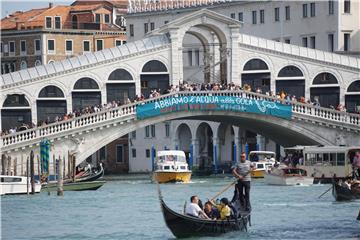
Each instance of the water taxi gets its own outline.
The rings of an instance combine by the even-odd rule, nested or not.
[[[255,165],[255,169],[251,171],[251,177],[254,178],[263,178],[266,171],[267,171],[273,167],[276,161],[275,158],[276,154],[274,152],[268,151],[251,151],[249,154],[249,158],[251,162]]]
[[[319,182],[326,183],[332,183],[333,178],[338,179],[344,179],[352,175],[352,163],[355,155],[360,151],[360,147],[330,146],[293,146],[295,147],[285,148],[284,150],[288,157],[292,162],[294,158],[298,168],[306,170],[309,176],[313,176],[315,179],[315,183]]]
[[[279,166],[281,167],[275,168],[275,167],[270,170],[271,171],[265,172],[265,182],[270,185],[309,185],[313,184],[314,178],[312,177],[307,176],[307,172],[304,170],[299,168],[283,166]]]
[[[156,160],[155,165],[155,170],[153,174],[153,180],[159,183],[178,182],[186,182],[184,183],[190,182],[192,172],[191,171],[186,161],[186,157],[184,151],[166,150],[164,151],[158,151]]]
[[[27,177],[25,176],[16,176],[4,175],[0,175],[0,195],[24,194],[26,194],[27,192],[31,193],[32,189],[31,188],[30,177],[27,183]],[[35,184],[35,193],[39,193],[41,189],[41,183],[36,181]]]

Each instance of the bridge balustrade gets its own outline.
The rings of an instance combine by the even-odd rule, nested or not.
[[[200,96],[227,96],[240,97],[255,100],[260,100],[273,101],[285,104],[292,105],[292,112],[302,116],[311,116],[314,120],[319,119],[329,120],[338,125],[342,125],[347,124],[356,128],[360,128],[360,115],[337,111],[332,109],[323,108],[297,102],[292,102],[286,101],[262,94],[245,91],[238,91],[210,91],[188,92],[178,92],[160,96],[156,98],[149,99],[142,102],[133,103],[115,108],[106,109],[95,113],[84,115],[67,120],[50,124],[43,126],[3,136],[1,137],[3,147],[38,139],[49,136],[57,135],[62,135],[66,132],[73,131],[77,129],[82,130],[87,127],[100,123],[105,123],[110,120],[132,115],[135,120],[136,114],[136,106],[140,104],[149,103],[172,97],[191,95]]]

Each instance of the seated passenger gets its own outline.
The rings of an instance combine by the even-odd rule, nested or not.
[[[198,204],[199,202],[199,198],[196,196],[191,196],[190,200],[191,202],[191,203],[187,205],[185,210],[185,214],[195,217],[201,217],[199,218],[209,219],[209,218],[199,206]]]
[[[220,200],[220,204],[217,204],[217,205],[212,202],[211,203],[217,208],[220,213],[220,219],[223,220],[229,219],[231,215],[231,210],[229,206],[229,202],[227,198],[223,198]]]
[[[219,218],[220,218],[220,214],[218,210],[212,206],[211,201],[210,203],[209,201],[205,203],[205,206],[204,211],[209,218],[213,220],[215,220]]]

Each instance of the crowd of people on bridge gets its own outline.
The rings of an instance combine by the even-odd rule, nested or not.
[[[287,94],[285,91],[281,91],[275,94],[273,91],[263,91],[262,88],[258,87],[254,90],[249,84],[245,84],[242,86],[231,83],[227,84],[213,83],[191,84],[185,83],[178,85],[171,85],[166,89],[162,91],[159,89],[153,89],[149,92],[148,97],[149,99],[158,97],[161,95],[177,92],[213,91],[240,91],[251,92],[259,94],[264,94],[275,99],[277,99],[286,103],[298,102],[320,107],[320,103],[316,97],[313,102],[309,99],[307,99],[303,96],[297,97],[294,95]],[[63,121],[84,115],[100,112],[126,104],[134,103],[143,101],[147,99],[143,93],[139,95],[136,95],[134,99],[127,98],[124,102],[120,100],[116,101],[114,100],[104,104],[100,105],[88,106],[82,109],[78,109],[61,116],[56,116],[52,120],[49,116],[44,120],[39,120],[37,124],[31,122],[29,123],[24,123],[20,126],[15,126],[8,129],[3,129],[0,136],[4,136],[36,127],[45,126],[51,123]],[[340,103],[336,108],[332,107],[334,109],[346,112],[346,108]]]

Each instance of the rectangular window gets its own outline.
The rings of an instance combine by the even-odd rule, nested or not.
[[[349,51],[350,49],[350,34],[348,33],[344,33],[344,51]]]
[[[238,19],[239,21],[243,21],[243,12],[239,12],[238,15]]]
[[[48,47],[47,50],[48,48],[48,53],[55,53],[55,40],[51,39],[49,39],[48,42]]]
[[[334,0],[329,0],[328,3],[328,13],[329,15],[333,15],[334,13]]]
[[[88,40],[84,40],[83,43],[83,52],[90,52],[90,41]]]
[[[95,21],[96,23],[100,23],[101,14],[95,14]]]
[[[150,137],[150,128],[151,127],[147,126],[145,128],[145,137],[148,138]]]
[[[150,149],[146,149],[146,158],[150,158]]]
[[[40,39],[36,39],[35,42],[35,52],[40,52],[41,50],[41,44]]]
[[[316,41],[315,36],[311,36],[310,39],[310,48],[315,49],[316,47]]]
[[[132,131],[131,133],[131,137],[132,139],[136,139],[136,131]]]
[[[148,31],[148,23],[144,23],[144,33],[146,34]]]
[[[26,54],[26,40],[21,40],[20,43],[20,48],[21,54]]]
[[[196,66],[200,66],[200,51],[198,50],[196,50],[194,51],[195,55],[195,62]]]
[[[290,6],[286,6],[285,9],[285,20],[290,20]]]
[[[134,35],[134,26],[135,25],[131,24],[129,26],[130,37],[133,37]]]
[[[192,66],[193,65],[192,60],[192,51],[191,50],[187,52],[188,60],[188,66]]]
[[[230,16],[232,19],[235,19],[235,13],[231,13]]]
[[[150,29],[151,31],[155,29],[155,24],[156,23],[152,22],[150,24]]]
[[[124,146],[122,145],[116,145],[116,163],[124,163]]]
[[[275,22],[278,22],[280,19],[280,9],[278,8],[273,9],[275,10]]]
[[[286,39],[283,41],[287,44],[290,44],[290,39]]]
[[[260,22],[262,25],[265,21],[265,14],[264,10],[260,10]]]
[[[136,158],[136,149],[133,148],[132,151],[132,158]]]
[[[103,40],[102,39],[98,39],[97,41],[96,39],[96,51],[99,51],[103,49]]]
[[[155,125],[151,125],[151,137],[155,138],[154,137],[156,136],[155,132],[156,128],[155,130]]]
[[[46,20],[45,27],[48,28],[52,28],[52,17],[46,17],[45,20]]]
[[[351,9],[350,1],[351,0],[344,0],[344,13],[350,13],[350,7]]]
[[[104,14],[104,22],[106,23],[110,23],[110,15],[108,14]]]
[[[315,2],[311,3],[310,4],[310,11],[311,17],[315,17],[316,13],[315,4]]]
[[[71,40],[67,40],[65,41],[66,49],[66,53],[68,54],[73,52],[73,41]]]
[[[126,41],[122,41],[123,46],[125,43],[126,45]]]
[[[57,16],[55,18],[55,29],[61,29],[61,17]]]
[[[307,37],[303,37],[302,40],[302,46],[304,47],[308,47]]]
[[[15,53],[15,42],[14,41],[10,41],[9,44],[9,55],[14,55]]]
[[[303,4],[303,18],[307,18],[308,16],[308,9],[307,4]]]
[[[252,11],[252,24],[257,24],[257,11]]]
[[[334,34],[328,34],[328,49],[330,52],[334,52]]]
[[[165,123],[165,136],[168,137],[170,136],[170,124],[169,123]]]
[[[3,54],[3,42],[0,43],[1,47],[0,46],[1,51],[0,49],[1,54]]]
[[[119,46],[122,45],[122,41],[120,40],[115,40],[115,46]]]
[[[165,23],[163,24],[166,24],[170,21],[167,20],[163,22]]]

